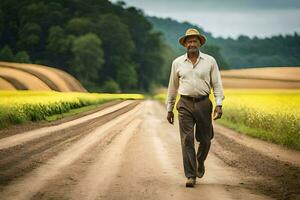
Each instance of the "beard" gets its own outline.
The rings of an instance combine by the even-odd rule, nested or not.
[[[190,53],[195,53],[199,51],[200,50],[196,47],[191,47],[187,49],[187,52]]]

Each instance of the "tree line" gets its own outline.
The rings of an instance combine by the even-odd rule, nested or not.
[[[300,35],[295,32],[294,34],[278,35],[270,37],[264,38],[253,37],[253,38],[244,35],[240,35],[237,39],[227,38],[228,39],[221,38],[217,38],[212,42],[217,45],[222,49],[221,52],[224,57],[229,64],[231,68],[241,68],[264,67],[275,67],[296,66],[300,66],[300,58],[299,54],[300,50]]]

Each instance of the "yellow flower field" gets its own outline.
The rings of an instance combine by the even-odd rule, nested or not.
[[[243,133],[266,140],[270,141],[297,149],[300,149],[300,90],[283,90],[261,89],[257,90],[253,89],[233,89],[224,91],[225,98],[223,102],[223,117],[215,122],[217,122]],[[165,95],[158,95],[157,98],[164,102]],[[212,102],[214,103],[213,97]]]
[[[0,127],[4,127],[9,124],[20,123],[26,121],[35,121],[45,119],[45,117],[70,111],[72,109],[90,105],[99,104],[109,101],[119,99],[142,99],[145,97],[140,94],[112,94],[90,93],[68,92],[64,92],[47,91],[43,92],[37,91],[0,91]]]

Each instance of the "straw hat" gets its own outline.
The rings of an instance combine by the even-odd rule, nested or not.
[[[188,28],[185,34],[185,35],[179,38],[179,43],[184,46],[185,40],[187,37],[192,36],[198,36],[199,40],[200,40],[201,46],[206,42],[206,40],[205,36],[199,33],[198,30],[197,30],[193,28]]]

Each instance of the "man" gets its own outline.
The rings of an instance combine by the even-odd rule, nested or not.
[[[221,118],[222,114],[222,100],[224,99],[221,78],[216,60],[211,56],[200,51],[200,47],[205,43],[206,38],[195,29],[188,29],[185,35],[179,39],[179,43],[186,48],[187,53],[177,58],[173,61],[170,76],[167,97],[166,101],[168,114],[167,119],[172,125],[174,121],[173,109],[175,104],[177,93],[181,95],[176,107],[178,114],[183,161],[185,175],[187,178],[186,187],[194,187],[196,181],[196,177],[202,178],[205,172],[204,162],[210,149],[211,140],[214,136],[212,122],[212,103],[208,97],[212,86],[216,104],[213,119],[215,120]],[[194,127],[196,124],[195,133],[196,140],[200,143],[196,154],[194,146]]]

